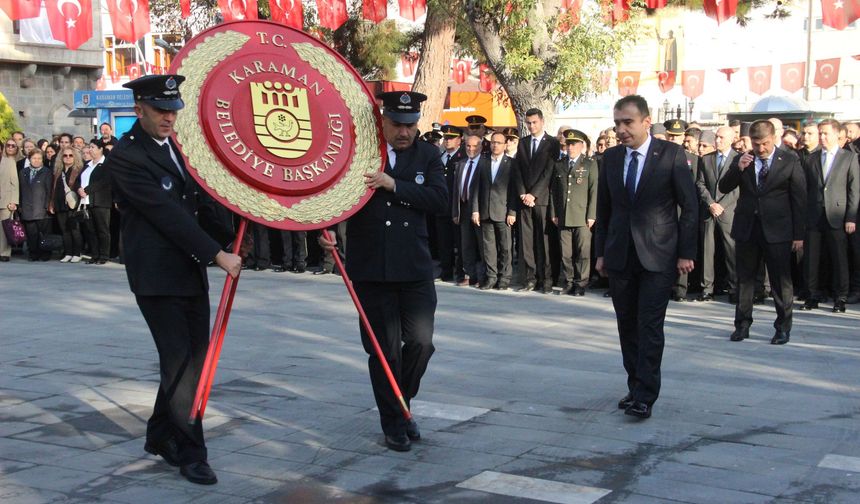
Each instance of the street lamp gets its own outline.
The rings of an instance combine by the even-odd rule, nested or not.
[[[694,106],[695,104],[694,100],[690,99],[687,105],[688,113],[688,122],[692,122]]]
[[[676,119],[681,119],[682,109],[680,104],[678,104],[676,110]]]
[[[662,112],[662,120],[665,122],[669,117],[669,115],[671,111],[671,106],[668,100],[667,99],[663,101]]]

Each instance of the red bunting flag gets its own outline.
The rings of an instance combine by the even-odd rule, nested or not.
[[[400,16],[411,21],[415,21],[426,13],[426,0],[398,0],[399,4]]]
[[[762,95],[770,89],[771,85],[771,81],[772,65],[764,65],[766,66],[749,67],[748,72],[749,86],[751,91],[757,94]]]
[[[657,9],[661,8],[666,7],[667,3],[667,0],[646,0],[646,7],[650,9]]]
[[[796,92],[804,87],[805,73],[806,71],[805,62],[798,63],[793,63],[781,64],[780,69],[780,83],[782,88],[790,93]]]
[[[638,71],[626,71],[628,72],[618,71],[618,91],[621,96],[628,96],[636,93],[639,84],[640,72]]]
[[[250,20],[258,18],[257,11],[257,0],[218,0],[218,4],[224,21],[243,20]]]
[[[151,31],[150,23],[149,0],[108,0],[107,5],[111,21],[114,36],[128,42],[134,43]]]
[[[558,30],[562,32],[567,32],[574,26],[578,25],[580,21],[579,15],[582,5],[583,0],[562,0],[559,9]]]
[[[64,42],[69,49],[75,50],[92,37],[92,5],[91,0],[45,0],[45,7],[53,39]]]
[[[721,68],[723,69],[719,69],[719,71],[725,74],[728,82],[731,82],[731,77],[732,75],[740,70],[739,68]]]
[[[485,64],[480,64],[479,69],[479,87],[480,91],[485,92],[491,92],[493,89],[495,84],[495,80],[492,74],[491,70],[489,66]]]
[[[185,19],[190,16],[191,4],[191,0],[180,0],[180,4],[181,14],[182,19]]]
[[[737,8],[738,0],[704,0],[703,7],[706,15],[716,20],[718,25],[735,15]]]
[[[658,71],[657,74],[658,86],[662,93],[666,93],[673,88],[675,83],[676,77],[676,71]]]
[[[375,23],[379,23],[387,18],[387,0],[363,0],[362,13],[364,18]]]
[[[823,24],[831,27],[837,30],[842,30],[855,21],[860,17],[860,0],[821,0]]]
[[[684,70],[682,73],[682,93],[693,101],[702,94],[704,89],[705,71],[703,70]]]
[[[333,31],[338,29],[348,18],[346,4],[346,0],[317,0],[317,7],[320,25]]]
[[[285,25],[299,30],[303,30],[303,6],[301,0],[270,0],[271,20],[281,23]]]
[[[614,26],[621,22],[628,20],[629,16],[630,4],[630,0],[603,0],[607,3],[604,4],[605,14],[604,16],[607,22]]]
[[[401,61],[403,72],[403,77],[409,77],[414,75],[415,70],[418,60],[418,53],[414,52],[409,52],[401,55]]]
[[[11,20],[29,19],[30,18],[38,17],[40,13],[41,0],[0,0],[0,10],[3,10]]]
[[[462,84],[465,83],[471,71],[471,61],[458,59],[454,59],[453,62],[452,76],[452,80],[458,84]]]
[[[816,70],[814,80],[815,85],[823,89],[830,88],[837,83],[840,66],[840,58],[834,58],[830,59],[816,60]]]

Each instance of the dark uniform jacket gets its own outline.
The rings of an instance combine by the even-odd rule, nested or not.
[[[580,155],[571,169],[569,165],[569,158],[565,156],[554,164],[553,175],[550,187],[552,196],[549,211],[549,219],[558,218],[558,228],[587,226],[587,219],[596,219],[596,206],[598,178],[597,163],[584,155]]]
[[[472,197],[472,213],[478,212],[482,221],[504,222],[507,216],[512,216],[516,215],[517,202],[519,201],[514,182],[515,165],[516,161],[508,156],[502,155],[495,180],[492,179],[492,155],[485,156],[481,155],[479,165],[480,171],[476,174],[477,186],[475,190],[477,197]]]
[[[414,142],[410,147],[397,154],[394,168],[386,166],[385,172],[396,180],[396,191],[377,190],[363,208],[349,219],[347,229],[346,269],[353,281],[391,282],[432,280],[434,276],[426,220],[426,213],[442,214],[448,210],[448,193],[438,148],[424,142]]]
[[[182,175],[168,152],[143,130],[137,121],[130,131],[123,136],[107,158],[103,167],[110,175],[114,197],[121,216],[121,229],[127,275],[133,294],[145,296],[196,296],[208,292],[206,267],[222,248],[198,223],[198,206],[205,216],[214,213],[214,203],[205,194],[187,171]],[[226,234],[221,239],[229,240]]]
[[[453,194],[455,185],[457,163],[461,160],[466,158],[465,149],[461,144],[461,147],[450,156],[447,162],[443,166],[443,174],[445,178],[448,195]],[[438,215],[450,217],[451,215],[451,211],[450,207],[446,206],[446,210]],[[440,155],[440,159],[444,159],[445,151]]]
[[[19,209],[20,215],[22,220],[35,220],[44,219],[50,217],[47,211],[50,200],[53,179],[53,175],[50,168],[43,166],[36,174],[31,182],[30,175],[33,170],[32,167],[24,168],[19,175],[20,200]]]
[[[518,196],[522,194],[532,194],[535,198],[535,206],[545,206],[549,204],[549,183],[554,162],[559,159],[560,145],[556,138],[545,133],[538,145],[537,152],[531,154],[532,144],[532,135],[527,135],[520,139],[516,156],[518,172]]]
[[[838,229],[842,228],[846,222],[856,222],[857,218],[858,206],[860,202],[860,177],[857,155],[846,149],[839,149],[832,163],[831,168],[826,180],[824,179],[821,161],[821,150],[816,151],[817,155],[813,155],[808,158],[804,168],[806,173],[807,195],[807,227],[816,229],[822,213],[826,214],[827,221],[831,228]]]

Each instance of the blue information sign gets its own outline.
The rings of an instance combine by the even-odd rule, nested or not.
[[[134,105],[133,94],[131,90],[124,89],[122,90],[108,90],[104,91],[88,90],[74,92],[74,105],[76,109],[92,109],[123,108],[132,108]]]

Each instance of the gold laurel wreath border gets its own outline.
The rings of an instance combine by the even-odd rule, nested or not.
[[[340,181],[327,191],[301,201],[290,207],[286,207],[276,200],[247,186],[230,172],[209,150],[196,115],[186,113],[179,116],[175,125],[177,137],[191,164],[207,184],[219,195],[242,210],[270,222],[288,219],[305,224],[320,223],[339,216],[356,205],[367,190],[362,179],[366,166],[374,170],[382,163],[377,136],[357,133],[376,130],[373,106],[368,102],[361,86],[339,61],[322,49],[307,43],[294,43],[293,46],[300,58],[312,65],[331,82],[341,95],[352,116],[355,141],[355,152],[349,168]],[[208,36],[184,58],[177,72],[187,77],[183,90],[190,110],[197,110],[204,81],[215,66],[241,48],[252,37],[228,30]]]

